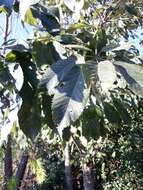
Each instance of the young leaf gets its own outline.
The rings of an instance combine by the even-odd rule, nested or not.
[[[31,9],[28,9],[25,15],[24,21],[29,24],[32,25],[36,25],[37,23],[37,21],[33,16]]]

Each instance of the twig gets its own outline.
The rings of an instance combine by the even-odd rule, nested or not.
[[[6,15],[6,20],[5,31],[4,40],[4,44],[6,44],[9,33],[8,30],[9,32],[9,15]]]

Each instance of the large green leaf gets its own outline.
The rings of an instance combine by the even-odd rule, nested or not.
[[[90,139],[88,138],[93,138],[95,139],[100,137],[98,136],[101,136],[105,134],[104,121],[103,113],[100,108],[96,106],[97,107],[90,107],[84,111],[83,115],[81,116],[82,126],[82,136],[83,134],[86,138]]]
[[[51,95],[55,93],[55,89],[58,84],[62,81],[63,81],[64,78],[75,65],[76,63],[76,57],[72,56],[66,59],[57,61],[57,62],[50,67],[48,69],[46,73],[43,77],[40,83],[40,85],[45,85],[46,83],[46,87],[48,91],[48,94]]]
[[[106,117],[107,118],[109,122],[117,124],[120,124],[122,121],[119,113],[115,106],[111,103],[107,102],[104,102],[104,110]]]
[[[98,76],[103,92],[106,92],[112,88],[114,83],[117,79],[116,71],[114,66],[111,61],[105,60],[107,61],[102,61],[98,63],[98,67],[97,72]]]
[[[118,111],[120,113],[117,115],[120,115],[121,119],[124,124],[128,124],[130,122],[130,118],[131,119],[126,107],[125,108],[124,102],[121,101],[121,100],[113,98],[113,101],[114,105]]]
[[[31,7],[32,13],[34,17],[40,20],[44,28],[44,30],[47,29],[47,31],[51,34],[55,36],[55,35],[59,34],[60,30],[60,26],[59,21],[57,15],[58,15],[57,11],[58,13],[58,8],[49,8],[42,6],[44,5],[37,4],[36,5]]]
[[[50,42],[47,44],[41,43],[43,42],[35,41],[33,44],[32,55],[33,59],[36,63],[38,67],[40,67],[46,65],[51,65],[60,59],[61,59],[61,57],[60,53],[62,54],[59,50],[58,52],[55,46],[55,42]]]
[[[88,97],[88,91],[86,88],[86,87],[83,76],[80,70],[79,66],[76,66],[71,69],[71,70],[64,78],[60,85],[56,88],[57,91],[54,96],[52,105],[53,115],[54,119],[58,125],[59,132],[61,133],[64,128],[68,126],[70,126],[71,123],[77,120],[83,111]]]
[[[121,61],[115,61],[114,63],[119,72],[120,72],[126,81],[129,87],[132,91],[138,95],[143,97],[143,67],[142,65],[134,64],[129,63]]]
[[[20,128],[21,128],[25,135],[33,140],[34,140],[41,128],[41,110],[38,97],[36,93],[35,95],[35,92],[28,83],[27,79],[24,83],[24,84],[20,93],[21,96],[23,101],[21,108],[18,114]]]
[[[74,56],[70,56],[70,57],[64,60],[60,60],[49,68],[47,72],[41,81],[40,85],[46,85],[47,90],[49,95],[54,95],[52,105],[53,114],[53,118],[55,122],[58,126],[59,132],[62,133],[62,130],[73,122],[77,120],[83,111],[87,97],[88,97],[88,91],[84,80],[83,75],[79,66],[79,60]]]

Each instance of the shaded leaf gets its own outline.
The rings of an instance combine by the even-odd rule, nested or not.
[[[51,95],[55,93],[55,90],[56,86],[61,82],[59,81],[63,81],[64,78],[67,74],[68,76],[69,71],[73,68],[76,63],[76,57],[72,56],[66,59],[62,60],[60,60],[58,61],[49,68],[48,69],[46,73],[43,77],[41,81],[40,82],[40,86],[45,85],[46,85],[47,91],[48,89],[48,94]]]
[[[101,136],[105,134],[104,122],[103,118],[103,114],[99,108],[97,107],[92,108],[94,107],[86,109],[81,117],[82,125],[82,136],[83,134],[86,138],[90,138],[91,137],[95,139],[100,137],[98,136]]]
[[[113,101],[114,105],[118,111],[123,123],[126,124],[128,124],[131,120],[130,116],[127,110],[124,105],[124,103],[119,100],[114,98]]]
[[[27,80],[24,84],[20,93],[21,97],[22,97],[23,103],[20,110],[18,114],[19,122],[20,127],[24,133],[27,137],[31,138],[31,140],[34,140],[41,128],[41,110],[39,102],[38,97],[37,98],[34,91],[28,83],[28,81]]]
[[[124,43],[118,44],[110,44],[104,47],[103,47],[101,51],[105,52],[114,51],[127,50],[129,50],[130,46],[131,48],[131,43],[127,42],[129,43],[125,42]]]
[[[106,117],[107,118],[109,122],[117,124],[121,123],[121,120],[119,112],[117,110],[113,104],[106,102],[104,102],[103,106],[104,104],[104,110]]]
[[[135,64],[131,64],[126,62],[120,61],[115,61],[114,63],[119,72],[120,72],[126,81],[129,86],[130,89],[136,94],[140,96],[143,96],[143,66],[141,65]]]
[[[23,72],[21,66],[17,63],[9,63],[8,65],[8,69],[12,77],[13,77],[14,83],[15,88],[19,91],[21,90],[24,80]]]
[[[55,129],[56,127],[53,120],[52,115],[52,111],[51,107],[52,103],[52,97],[51,97],[45,93],[43,93],[42,96],[42,104],[43,112],[45,116],[43,119],[48,126],[49,127],[52,129]]]
[[[21,39],[17,40],[13,39],[14,40],[9,40],[6,44],[5,48],[9,50],[14,50],[20,52],[28,52],[29,50],[29,43],[28,45],[27,41]]]
[[[46,65],[51,65],[60,59],[61,59],[61,56],[59,51],[57,51],[53,43],[51,42],[50,42],[47,44],[45,44],[41,42],[34,42],[32,52],[33,59],[36,63],[38,67]]]
[[[58,126],[59,132],[61,134],[63,129],[68,126],[73,122],[77,120],[83,111],[89,92],[86,87],[86,85],[80,67],[76,64],[80,64],[80,60],[81,62],[82,60],[80,56],[78,60],[75,56],[71,56],[64,60],[60,60],[49,68],[47,72],[44,76],[40,83],[40,85],[46,85],[47,90],[49,95],[54,95],[52,103],[53,117],[53,119]]]
[[[63,79],[63,80],[61,83],[56,89],[57,90],[53,98],[52,108],[53,112],[53,118],[58,125],[58,129],[60,134],[61,134],[63,129],[66,127],[71,125],[71,123],[76,121],[79,117],[83,111],[86,103],[87,102],[88,94],[89,94],[85,84],[83,76],[80,70],[79,66],[76,66],[71,69],[71,70]]]
[[[35,6],[32,6],[31,9],[34,17],[39,19],[42,23],[43,27],[46,28],[49,33],[55,36],[56,35],[58,35],[60,31],[60,25],[57,18],[53,13],[54,12],[49,11],[49,9],[39,4]]]

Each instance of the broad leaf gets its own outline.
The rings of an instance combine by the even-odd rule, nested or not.
[[[51,95],[55,93],[55,90],[56,86],[61,82],[59,81],[63,81],[64,78],[67,74],[68,76],[69,71],[75,66],[76,62],[76,57],[72,56],[66,59],[62,60],[60,60],[58,61],[49,68],[48,69],[46,73],[43,77],[40,83],[40,87],[41,86],[46,84],[46,87],[48,91],[48,94]]]
[[[61,134],[63,129],[66,127],[71,125],[71,123],[76,121],[79,117],[83,111],[88,97],[88,91],[86,88],[86,87],[83,76],[80,70],[79,66],[76,66],[71,69],[71,71],[67,74],[69,75],[66,75],[61,83],[56,89],[57,90],[54,96],[52,106],[53,113],[53,117],[55,121],[58,125],[58,129],[60,134]]]
[[[88,139],[92,137],[94,139],[99,138],[99,136],[101,136],[105,134],[104,121],[103,117],[103,113],[100,109],[100,108],[96,106],[97,107],[91,107],[85,110],[82,116],[81,115],[82,127],[82,135],[83,135]]]
[[[44,66],[47,65],[51,65],[63,57],[62,54],[61,49],[63,48],[59,47],[60,48],[56,49],[55,44],[54,42],[50,42],[47,44],[45,44],[41,42],[34,42],[33,45],[32,55],[33,59],[36,63],[38,67]],[[59,44],[58,41],[57,43]],[[41,50],[42,48],[42,52]]]
[[[106,92],[112,88],[115,81],[116,81],[117,77],[115,68],[113,64],[111,63],[113,62],[107,61],[102,61],[98,63],[98,67],[97,72],[98,76],[103,92]]]
[[[79,57],[79,61],[75,56],[72,56],[64,60],[60,60],[49,68],[47,72],[41,81],[40,85],[46,85],[47,90],[49,95],[54,95],[53,100],[52,106],[53,114],[53,118],[55,122],[58,126],[59,132],[61,134],[63,129],[68,126],[73,122],[77,120],[83,111],[85,104],[86,100],[88,97],[88,91],[80,68],[78,65],[80,60],[83,61]]]
[[[20,94],[22,98],[23,102],[20,110],[18,114],[20,128],[21,128],[25,135],[33,140],[34,140],[41,128],[41,110],[38,97],[36,97],[35,92],[28,83],[28,81],[25,81],[21,91]]]
[[[118,111],[114,105],[114,104],[108,102],[104,102],[104,110],[106,117],[110,123],[120,124],[122,121],[120,115]]]
[[[114,63],[119,72],[120,72],[126,81],[129,86],[129,87],[132,91],[138,95],[143,97],[143,66],[141,65],[135,64],[131,64],[126,62],[120,61],[115,61]]]
[[[118,111],[122,121],[124,124],[128,124],[130,122],[130,118],[131,119],[129,114],[123,102],[122,102],[118,99],[113,98],[113,101],[114,105]]]
[[[41,21],[42,24],[44,28],[44,30],[47,29],[47,31],[51,34],[55,36],[55,35],[59,34],[60,30],[60,25],[58,21],[57,14],[55,16],[52,11],[51,11],[47,8],[39,4],[35,5],[37,6],[32,6],[31,8],[33,16]]]

